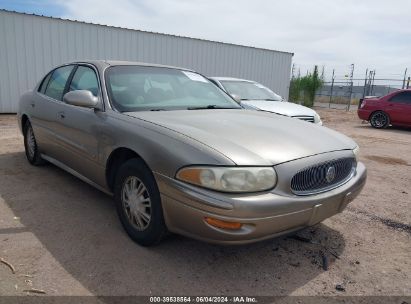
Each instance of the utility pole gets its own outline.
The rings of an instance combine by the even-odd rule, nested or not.
[[[350,85],[349,98],[347,106],[347,111],[351,110],[350,109],[351,102],[353,89],[353,80],[354,68],[354,64],[351,64],[350,79]]]
[[[367,89],[366,96],[370,96],[371,94],[371,89],[372,79],[374,71],[369,71],[369,73],[367,83],[368,83],[367,85]]]
[[[333,94],[333,90],[335,78],[335,69],[333,69],[332,78],[331,85],[330,94],[329,105],[329,109],[331,106],[332,98]]]
[[[374,84],[375,77],[376,71],[374,68],[372,79],[371,90],[371,96],[373,94]]]
[[[364,82],[363,95],[363,100],[365,97],[367,84],[368,68],[366,70]]]
[[[405,87],[406,79],[407,72],[407,69],[406,67],[404,74],[403,82],[402,89],[406,88]]]

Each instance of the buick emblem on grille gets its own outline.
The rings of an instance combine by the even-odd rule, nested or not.
[[[351,178],[357,164],[353,157],[347,157],[323,162],[303,169],[295,174],[292,178],[291,183],[291,188],[292,192],[298,195],[309,195],[326,191],[339,186]]]
[[[328,167],[326,174],[326,180],[329,184],[330,183],[334,180],[336,175],[336,171],[334,166],[329,166],[331,167]]]

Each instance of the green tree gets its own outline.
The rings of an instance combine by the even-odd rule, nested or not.
[[[303,93],[303,102],[304,106],[313,107],[316,91],[322,87],[324,82],[323,77],[319,77],[318,66],[316,65],[312,73],[308,73],[306,76],[294,78],[291,80],[290,87],[290,101],[300,103],[301,93]]]
[[[290,83],[289,96],[289,100],[292,102],[297,102],[300,100],[301,92],[301,77],[295,77],[297,78],[293,78]]]

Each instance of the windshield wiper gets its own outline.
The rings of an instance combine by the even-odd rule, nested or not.
[[[208,105],[206,106],[190,107],[186,108],[189,110],[193,110],[210,109],[236,109],[238,108],[227,107],[223,107],[215,105]]]
[[[242,100],[257,101],[257,100],[268,101],[281,101],[281,100],[269,98],[263,98],[261,99],[240,99]]]
[[[150,111],[165,111],[165,109],[159,108],[155,109],[150,109]]]

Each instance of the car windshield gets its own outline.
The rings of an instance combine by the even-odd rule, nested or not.
[[[115,109],[121,112],[175,110],[188,109],[192,110],[199,109],[241,109],[241,107],[230,97],[218,88],[207,79],[199,74],[193,72],[170,68],[143,66],[128,66],[113,66],[107,69],[105,76],[107,88],[110,100]]]
[[[224,80],[220,81],[229,94],[234,94],[239,96],[243,100],[263,100],[282,101],[282,97],[276,94],[268,88],[258,83],[254,82],[242,81]]]

